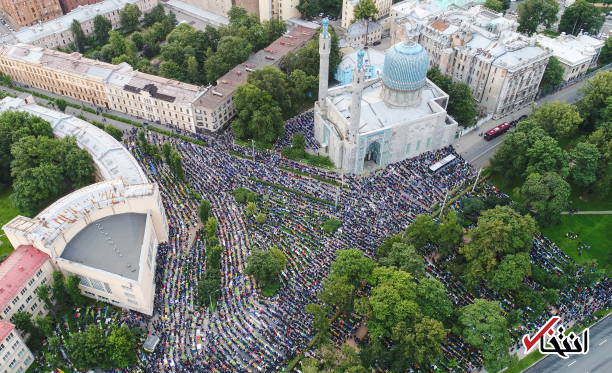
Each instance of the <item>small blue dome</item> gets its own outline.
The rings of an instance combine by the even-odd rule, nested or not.
[[[426,51],[420,44],[412,42],[403,42],[395,45],[388,49],[385,56],[382,78],[384,84],[390,89],[402,91],[409,91],[418,89],[425,85],[428,66],[428,55]]]

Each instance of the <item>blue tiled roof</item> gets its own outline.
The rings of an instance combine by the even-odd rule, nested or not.
[[[391,89],[403,91],[414,90],[420,88],[425,84],[428,67],[428,55],[424,48],[418,43],[403,42],[395,45],[387,50],[384,63],[382,80],[385,85]]]

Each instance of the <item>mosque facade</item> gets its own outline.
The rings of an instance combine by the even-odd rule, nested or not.
[[[331,42],[325,19],[319,41],[320,65],[319,99],[315,105],[315,137],[320,144],[319,154],[329,156],[337,168],[348,173],[362,173],[416,156],[424,152],[443,148],[453,143],[457,129],[457,122],[447,114],[448,95],[426,78],[429,60],[427,52],[421,45],[409,40],[394,45],[386,51],[382,76],[366,80],[365,51],[357,52],[357,63],[353,71],[352,84],[328,88],[327,83]]]

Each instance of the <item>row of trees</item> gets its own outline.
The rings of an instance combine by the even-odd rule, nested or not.
[[[581,194],[589,192],[607,195],[610,191],[611,172],[610,168],[612,139],[610,135],[610,111],[612,107],[612,72],[600,72],[588,82],[581,91],[583,97],[574,105],[557,102],[548,103],[538,108],[525,120],[519,123],[517,130],[507,135],[505,141],[491,161],[491,170],[493,174],[511,185],[520,185],[519,192],[525,212],[530,211],[542,225],[554,224],[558,221],[560,212],[566,210],[572,188]],[[561,143],[570,144],[566,148],[562,148]]]
[[[165,142],[161,147],[150,143],[147,139],[144,130],[139,130],[137,136],[137,141],[140,148],[148,155],[154,158],[156,161],[160,162],[164,160],[173,174],[180,180],[184,180],[184,171],[182,165],[182,157],[179,151],[176,150],[169,142]]]
[[[578,0],[565,9],[558,26],[558,32],[564,32],[568,34],[576,35],[582,31],[592,34],[598,34],[605,18],[601,10],[588,2],[584,0]],[[541,25],[548,29],[556,23],[559,10],[559,4],[554,0],[527,0],[520,3],[518,9],[518,13],[519,31],[530,35],[537,31],[539,25]],[[497,0],[488,0],[485,6],[490,3]],[[491,8],[497,8],[496,5]]]
[[[93,160],[87,151],[78,147],[75,138],[67,137],[60,139],[54,138],[50,124],[42,119],[26,113],[10,111],[0,114],[0,182],[6,185],[12,184],[13,190],[11,198],[16,207],[23,213],[31,216],[57,198],[71,191],[92,183],[94,179],[94,171]]]
[[[197,297],[198,301],[201,305],[205,305],[211,308],[216,307],[217,302],[221,294],[221,257],[223,250],[216,233],[218,224],[217,220],[212,216],[210,216],[210,202],[203,200],[200,206],[199,213],[200,219],[207,218],[201,222],[204,224],[203,230],[206,243],[206,271],[204,277],[199,280],[197,287]]]

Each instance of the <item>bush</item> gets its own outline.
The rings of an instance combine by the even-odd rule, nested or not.
[[[135,126],[141,128],[142,126],[142,124],[138,122],[128,119],[110,114],[106,113],[102,113],[101,115],[106,118],[118,121]]]
[[[323,223],[323,229],[325,232],[330,234],[336,232],[341,225],[341,221],[332,218],[327,220]]]
[[[250,202],[254,202],[258,200],[258,194],[246,188],[237,188],[237,189],[233,191],[233,195],[237,202],[242,203]]]
[[[96,110],[93,109],[85,106],[80,106],[81,110],[94,114],[97,114]]]

